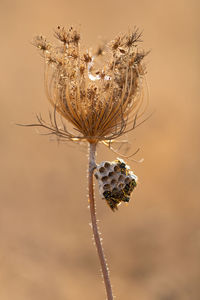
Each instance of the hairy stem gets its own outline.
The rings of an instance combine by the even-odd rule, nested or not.
[[[89,143],[89,169],[88,176],[89,196],[89,201],[91,217],[92,227],[95,243],[97,250],[100,262],[105,286],[107,295],[107,300],[113,300],[112,290],[110,281],[108,268],[106,264],[105,256],[104,255],[102,246],[98,229],[96,215],[96,211],[94,198],[93,179],[93,173],[96,166],[95,160],[96,148],[96,144],[92,143]]]

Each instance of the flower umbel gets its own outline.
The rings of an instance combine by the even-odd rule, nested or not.
[[[49,130],[49,134],[53,134],[57,136],[61,139],[76,140],[85,140],[91,143],[97,143],[100,141],[110,141],[135,128],[138,113],[142,103],[142,79],[145,73],[145,67],[143,63],[143,59],[147,53],[138,49],[138,45],[141,41],[141,34],[137,29],[131,33],[120,35],[103,48],[100,48],[93,54],[88,51],[83,50],[80,45],[80,33],[76,30],[72,28],[57,27],[54,36],[59,40],[59,45],[53,45],[46,40],[43,36],[37,36],[34,40],[33,44],[40,50],[45,61],[45,88],[48,99],[54,107],[54,113],[53,118],[50,114],[50,124],[46,123],[42,118],[38,116],[38,124],[32,124],[32,126],[40,126]],[[68,130],[62,119],[62,127],[57,125],[56,112],[73,125],[73,132]]]

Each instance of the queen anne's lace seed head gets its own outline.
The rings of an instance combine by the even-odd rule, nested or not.
[[[94,143],[101,141],[110,141],[117,137],[134,128],[142,100],[141,96],[142,82],[142,78],[145,72],[145,67],[143,63],[143,59],[146,53],[138,49],[138,43],[141,42],[141,34],[136,29],[131,33],[120,35],[108,44],[107,46],[101,47],[93,53],[82,49],[80,43],[80,33],[71,27],[68,29],[59,26],[55,31],[54,35],[60,43],[57,45],[53,45],[46,40],[43,36],[37,36],[32,43],[41,51],[45,61],[45,84],[47,97],[55,109],[54,116],[50,118],[50,124],[46,123],[41,117],[38,117],[39,124],[35,126],[42,126],[49,130],[51,134],[56,134],[60,139],[77,140],[84,140]],[[57,126],[56,112],[72,124],[75,130],[73,133],[69,131],[63,121],[62,127]]]
[[[122,202],[129,202],[131,194],[137,184],[137,177],[130,169],[130,168],[122,159],[118,158],[118,159],[112,162],[106,161],[101,162],[97,167],[95,174],[94,174],[99,184],[99,191],[101,198],[106,200],[106,201],[109,206],[113,211],[118,209],[118,205]]]

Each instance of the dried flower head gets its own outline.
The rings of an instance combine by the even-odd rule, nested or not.
[[[138,50],[137,44],[141,41],[141,33],[136,29],[134,32],[118,36],[103,49],[101,47],[94,55],[88,51],[83,50],[80,45],[80,33],[71,26],[68,30],[59,26],[55,31],[54,36],[60,41],[59,45],[54,46],[47,42],[45,37],[40,36],[36,37],[33,42],[36,47],[41,50],[45,61],[45,86],[47,96],[50,102],[55,107],[53,118],[50,114],[50,124],[46,123],[41,117],[38,117],[38,124],[32,124],[35,126],[41,126],[49,130],[49,134],[55,134],[60,138],[71,140],[85,140],[91,143],[96,143],[100,141],[110,141],[133,129],[134,129],[142,101],[142,79],[145,73],[145,67],[143,63],[143,59],[147,53],[143,51]],[[56,113],[58,113],[73,125],[76,133],[69,132],[62,119],[62,127],[57,126]]]

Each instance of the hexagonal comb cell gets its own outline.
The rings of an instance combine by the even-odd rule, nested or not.
[[[117,182],[116,179],[112,179],[111,181],[111,185],[117,184],[115,183]]]
[[[102,182],[107,182],[108,180],[108,176],[103,176],[101,179]]]
[[[106,161],[101,162],[97,167],[96,171],[94,175],[98,181],[99,187],[99,192],[102,199],[105,199],[110,208],[114,211],[118,209],[119,204],[122,202],[129,202],[131,194],[137,184],[137,176],[131,171],[129,166],[121,159],[117,158],[118,159],[112,162]]]
[[[104,166],[103,168],[102,166],[99,170],[100,173],[103,173],[105,170]]]
[[[109,162],[105,162],[104,166],[106,169],[110,168],[110,163]]]

